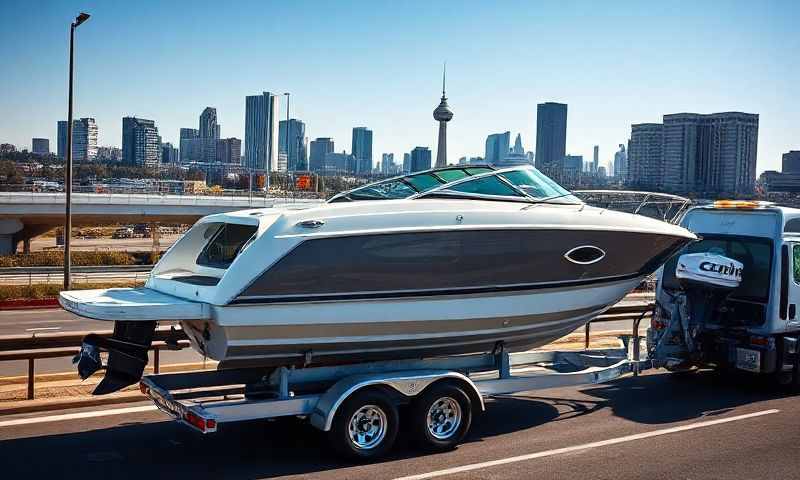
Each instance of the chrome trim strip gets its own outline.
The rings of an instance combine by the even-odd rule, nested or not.
[[[573,248],[568,251],[564,254],[564,258],[572,263],[583,265],[588,265],[596,263],[600,261],[605,258],[606,252],[602,249],[593,245],[582,245]],[[598,258],[588,261],[579,261],[572,258],[571,254],[580,249],[592,249],[600,252],[601,254]]]

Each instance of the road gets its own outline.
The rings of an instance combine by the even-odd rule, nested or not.
[[[680,479],[798,478],[800,434],[800,402],[750,381],[704,372],[686,377],[662,373],[625,378],[606,385],[553,389],[490,400],[485,414],[477,418],[466,441],[453,452],[421,455],[403,435],[393,457],[370,465],[349,465],[333,456],[322,433],[294,420],[223,425],[218,433],[204,437],[170,421],[146,404],[113,416],[107,414],[126,407],[91,408],[90,418],[40,418],[55,413],[0,417],[0,449],[3,459],[3,471],[15,478],[94,478],[100,471],[105,478],[241,479],[246,480],[278,477],[312,479],[391,479],[404,477],[454,479],[584,478],[603,479]],[[54,412],[69,415],[79,412]]]

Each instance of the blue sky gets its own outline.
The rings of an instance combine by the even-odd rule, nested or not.
[[[198,117],[204,106],[216,106],[224,137],[244,135],[244,96],[266,91],[292,92],[291,115],[306,121],[309,138],[333,136],[337,151],[350,150],[351,128],[364,125],[374,129],[374,161],[385,151],[400,156],[417,145],[435,147],[437,127],[431,115],[438,102],[442,61],[448,61],[448,98],[455,115],[448,128],[450,162],[463,155],[483,155],[486,134],[508,130],[521,134],[526,150],[535,147],[536,103],[552,100],[569,104],[567,151],[591,159],[592,145],[599,144],[601,164],[610,161],[618,144],[628,141],[631,123],[660,121],[662,114],[686,111],[705,113],[734,110],[760,114],[758,170],[779,169],[781,152],[800,148],[800,1],[600,1],[592,2],[538,1],[458,2],[436,1],[213,1],[0,1],[0,140],[30,149],[30,137],[47,136],[55,150],[56,122],[66,116],[66,88],[69,21],[82,10],[93,17],[78,29],[75,116],[94,116],[98,123],[100,145],[121,144],[121,116],[134,115],[155,120],[164,141],[177,142],[179,127],[197,127]]]

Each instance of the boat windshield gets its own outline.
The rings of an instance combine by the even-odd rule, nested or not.
[[[439,198],[443,197],[458,198],[489,199],[535,203],[553,203],[578,204],[582,202],[551,179],[530,165],[525,165],[503,169],[496,169],[490,166],[446,167],[394,178],[374,183],[334,196],[329,202],[357,201],[362,200],[382,200],[412,198]]]

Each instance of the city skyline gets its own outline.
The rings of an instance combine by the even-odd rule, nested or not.
[[[447,92],[458,99],[459,117],[448,126],[448,161],[480,154],[487,133],[509,130],[534,140],[536,133],[536,104],[551,101],[571,106],[566,152],[591,158],[593,145],[600,145],[600,165],[609,165],[619,144],[627,141],[632,123],[658,122],[663,112],[699,112],[746,111],[760,114],[757,172],[780,168],[781,153],[798,148],[797,105],[782,101],[797,90],[791,83],[799,68],[792,56],[800,47],[793,22],[800,7],[793,3],[772,4],[769,8],[737,2],[693,4],[691,16],[681,3],[657,6],[623,2],[611,6],[579,2],[569,7],[547,4],[518,4],[501,10],[477,2],[455,13],[449,4],[426,5],[426,16],[410,15],[411,8],[382,4],[366,10],[319,6],[318,18],[304,18],[305,5],[269,5],[270,16],[258,2],[219,11],[209,3],[193,3],[190,16],[184,18],[187,5],[146,3],[143,7],[121,4],[52,4],[36,12],[13,0],[0,6],[0,12],[17,20],[1,33],[0,48],[9,64],[18,66],[7,73],[0,110],[9,113],[0,120],[0,140],[28,149],[33,137],[47,138],[56,145],[55,124],[66,112],[66,45],[68,21],[82,8],[93,15],[77,36],[75,118],[95,117],[99,131],[98,145],[120,147],[120,118],[128,115],[155,120],[164,141],[179,145],[179,128],[197,124],[197,111],[205,105],[215,105],[226,137],[245,138],[243,97],[261,91],[292,92],[292,117],[306,121],[308,138],[328,137],[346,146],[353,125],[368,125],[375,133],[373,166],[382,152],[407,152],[417,145],[435,146],[437,133],[430,123],[430,99],[439,93],[439,71],[445,58],[451,71]],[[280,39],[312,20],[314,35],[299,40],[287,58]],[[530,40],[561,32],[568,25],[577,32],[555,45]],[[146,20],[156,10],[176,23],[168,30]],[[193,27],[217,17],[220,30],[213,35]],[[514,64],[515,74],[495,76],[492,82],[484,82],[485,72],[502,70]],[[157,48],[129,45],[130,35],[150,38]],[[448,18],[448,34],[445,38],[432,27],[442,15]],[[201,58],[215,57],[216,69],[205,69]],[[257,59],[247,55],[255,45],[264,52]],[[356,44],[366,49],[363,55],[351,55]],[[675,30],[682,32],[681,42],[670,40]],[[490,31],[475,37],[476,26]],[[363,46],[362,38],[375,38]]]

